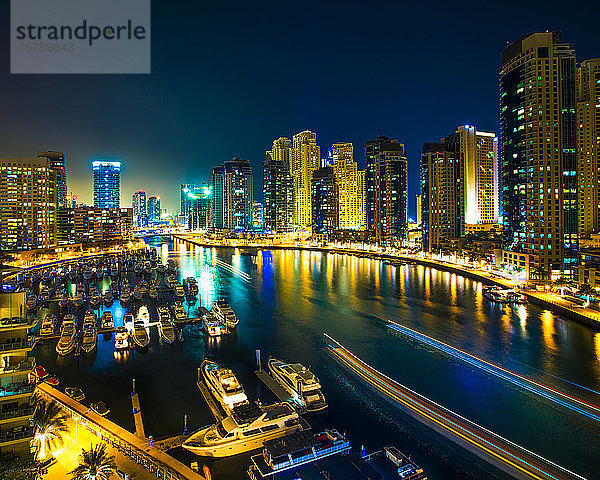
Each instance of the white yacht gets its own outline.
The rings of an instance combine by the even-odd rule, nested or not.
[[[165,342],[170,344],[174,342],[175,338],[175,330],[170,315],[168,307],[164,306],[158,307],[159,322],[158,327],[160,335]]]
[[[213,337],[228,333],[226,327],[211,313],[205,313],[202,318],[203,329],[209,336]]]
[[[239,322],[238,318],[229,304],[223,299],[220,299],[213,302],[212,312],[218,320],[220,320],[228,329],[232,329],[236,327]]]
[[[225,412],[230,413],[236,406],[249,403],[243,388],[235,375],[231,369],[219,365],[209,360],[204,360],[201,365],[201,370],[202,378],[198,381],[204,381],[211,393],[223,408]]]
[[[327,408],[327,404],[321,390],[321,386],[317,377],[311,371],[301,364],[297,363],[289,364],[275,358],[269,358],[268,365],[269,371],[276,381],[302,405],[309,412],[319,411]]]
[[[142,322],[145,326],[146,325],[150,322],[150,317],[148,309],[145,305],[141,305],[138,311],[137,318],[137,320]]]
[[[142,348],[144,348],[148,346],[150,340],[149,335],[147,328],[147,324],[141,319],[139,318],[134,321],[133,339],[136,345]]]
[[[76,307],[78,307],[82,306],[84,300],[83,295],[81,292],[76,292],[72,300],[73,305]]]
[[[115,350],[120,351],[125,350],[129,348],[128,333],[125,327],[119,327],[115,333]]]
[[[264,407],[259,407],[255,402],[234,407],[233,413],[218,423],[195,432],[186,439],[182,446],[196,455],[208,457],[227,457],[262,448],[265,441],[280,437],[306,428],[297,413],[289,403],[282,403]]]
[[[67,355],[73,351],[77,342],[77,330],[75,324],[75,317],[72,315],[66,315],[63,320],[61,330],[61,336],[57,345],[56,350],[59,355]]]
[[[185,294],[182,284],[178,283],[177,282],[174,286],[174,291],[176,296],[179,297],[183,297]]]
[[[90,353],[96,348],[97,340],[96,315],[93,312],[89,311],[85,314],[83,325],[83,334],[81,348],[86,353]]]
[[[102,314],[101,321],[101,328],[106,329],[112,328],[114,327],[114,323],[112,314],[110,311],[106,311]]]

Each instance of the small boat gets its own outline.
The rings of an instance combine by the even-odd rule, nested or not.
[[[36,309],[37,305],[37,297],[35,294],[31,294],[27,296],[26,300],[26,304],[27,310],[32,311]]]
[[[151,274],[152,272],[152,268],[151,263],[150,261],[146,261],[145,260],[143,269],[146,274]]]
[[[167,277],[166,282],[168,288],[170,289],[174,289],[177,282],[176,277],[172,275],[171,275]]]
[[[149,292],[149,288],[148,283],[144,280],[139,284],[140,290],[142,295],[147,295]]]
[[[205,313],[202,318],[202,322],[204,331],[211,337],[218,336],[228,333],[227,332],[226,326],[221,323],[212,313]]]
[[[507,296],[509,302],[514,304],[523,305],[528,303],[527,299],[523,294],[516,292],[509,292]]]
[[[125,327],[119,327],[115,333],[115,350],[120,351],[125,350],[129,348],[128,333]]]
[[[134,267],[134,273],[138,276],[142,275],[143,267],[141,264],[137,263],[136,264]]]
[[[50,294],[49,295],[49,290],[47,286],[43,286],[40,290],[38,298],[38,303],[39,301],[42,305],[48,302]]]
[[[158,297],[159,292],[158,287],[153,285],[149,288],[149,292],[148,294],[151,299],[157,299]]]
[[[321,386],[319,380],[312,372],[300,363],[289,364],[275,358],[269,358],[268,363],[268,368],[271,375],[287,392],[291,394],[296,401],[309,412],[319,411],[328,407],[324,396],[321,391]]]
[[[140,319],[136,319],[134,322],[133,339],[136,345],[142,348],[144,348],[148,346],[150,340],[148,331],[146,327],[146,323]]]
[[[97,338],[96,317],[94,313],[90,311],[87,311],[85,316],[83,324],[83,332],[81,348],[85,353],[89,353],[93,351],[96,347],[97,343]]]
[[[129,291],[127,290],[122,290],[120,297],[120,302],[121,304],[125,304],[129,302],[131,297]]]
[[[184,278],[183,284],[185,291],[186,295],[190,297],[193,297],[197,295],[199,291],[198,286],[194,277],[189,277],[185,279]]]
[[[171,274],[173,274],[177,271],[177,267],[173,259],[168,259],[167,261],[166,268],[167,272]]]
[[[183,287],[180,283],[176,283],[174,286],[174,291],[176,296],[179,297],[183,297],[185,296],[185,292]]]
[[[94,307],[98,307],[101,303],[102,302],[102,298],[98,290],[96,289],[91,292],[90,293],[90,305]]]
[[[185,320],[189,317],[188,316],[183,305],[181,301],[176,301],[172,307],[171,306],[172,310],[174,316],[176,320]]]
[[[40,330],[40,336],[45,337],[52,336],[54,333],[56,316],[52,314],[47,314],[44,318]]]
[[[61,309],[65,309],[69,306],[70,302],[70,300],[68,296],[64,292],[59,298],[59,303],[58,301],[59,306]]]
[[[142,292],[140,287],[138,286],[137,285],[134,289],[133,294],[134,299],[139,301],[140,300],[142,299]]]
[[[175,332],[173,323],[171,319],[168,307],[164,306],[158,307],[159,322],[158,327],[159,333],[161,337],[165,342],[170,344],[175,341]]]
[[[232,370],[221,366],[214,362],[208,360],[204,360],[201,365],[201,370],[202,378],[198,381],[204,381],[212,395],[220,404],[226,413],[230,414],[235,406],[249,403],[243,388]]]
[[[112,314],[110,311],[106,311],[102,314],[101,321],[101,328],[104,329],[109,329],[114,327],[114,323]]]
[[[42,381],[52,386],[56,386],[60,384],[58,377],[57,377],[53,375],[52,376],[48,376],[43,379]]]
[[[236,327],[239,322],[239,320],[230,305],[223,299],[220,299],[213,302],[213,307],[211,311],[219,321],[227,326],[228,329],[232,329]]]
[[[83,392],[80,388],[76,387],[66,387],[65,390],[65,394],[74,400],[80,402],[85,399],[85,396]]]
[[[44,379],[49,375],[46,370],[42,365],[37,365],[39,366],[36,366],[32,374],[40,380]]]
[[[94,273],[89,267],[84,271],[83,276],[84,280],[87,281],[91,280],[94,275]]]
[[[91,409],[99,415],[102,416],[106,416],[110,411],[109,409],[103,401],[100,401],[93,403],[90,405]]]
[[[132,332],[133,331],[134,317],[132,313],[126,313],[123,317],[123,325],[128,332]]]
[[[59,355],[67,355],[72,352],[75,347],[76,343],[77,335],[77,330],[75,324],[75,317],[72,315],[66,315],[63,320],[61,330],[61,336],[56,346],[56,350]]]
[[[166,272],[166,268],[164,264],[160,263],[158,263],[156,268],[158,273],[163,274]]]
[[[112,304],[113,300],[113,294],[109,291],[111,290],[107,290],[104,295],[103,299],[105,304],[108,306],[109,306]]]

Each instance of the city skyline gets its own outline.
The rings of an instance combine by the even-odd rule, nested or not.
[[[153,73],[148,77],[124,76],[81,77],[73,76],[1,76],[3,91],[12,93],[2,99],[6,108],[14,113],[14,120],[3,133],[5,157],[18,157],[48,148],[67,153],[70,189],[78,193],[81,201],[92,203],[87,187],[89,163],[94,156],[116,156],[123,164],[123,199],[141,188],[160,194],[168,211],[177,210],[177,184],[208,181],[211,167],[237,156],[250,159],[255,177],[260,179],[263,153],[278,135],[292,135],[307,128],[317,133],[322,150],[337,142],[353,142],[359,168],[364,168],[363,142],[380,134],[398,139],[406,145],[409,168],[409,216],[415,217],[414,196],[418,178],[418,162],[423,141],[437,138],[461,124],[475,124],[485,131],[499,131],[497,74],[500,66],[500,55],[507,43],[533,30],[560,29],[566,42],[575,42],[579,61],[597,56],[598,48],[589,19],[548,6],[541,11],[533,6],[520,7],[517,21],[503,23],[511,8],[493,10],[497,20],[493,25],[476,25],[462,33],[458,28],[450,41],[438,32],[427,38],[406,20],[402,30],[381,28],[376,36],[362,33],[351,38],[360,25],[356,19],[346,23],[323,23],[334,7],[319,6],[307,27],[300,27],[290,13],[289,36],[277,25],[273,34],[285,38],[278,47],[263,36],[257,42],[266,44],[268,61],[281,57],[284,73],[266,77],[253,72],[248,81],[250,90],[265,79],[255,98],[248,98],[246,88],[228,80],[219,89],[213,71],[231,72],[246,68],[247,62],[238,62],[253,45],[239,45],[243,28],[228,40],[216,35],[219,22],[171,60],[165,53],[175,48],[174,41],[161,34],[153,43]],[[422,7],[411,7],[406,11],[386,6],[365,12],[365,18],[375,18],[388,28],[399,12],[419,19]],[[315,56],[308,61],[308,72],[292,79],[287,75],[294,52],[301,47],[311,49]],[[343,83],[326,74],[327,60],[344,60],[351,69]],[[176,19],[158,4],[153,5],[155,31],[165,31]],[[372,68],[387,67],[385,78],[376,84],[362,71],[366,61],[375,62]],[[60,129],[48,118],[30,119],[35,111],[58,108],[61,113]],[[41,85],[54,90],[61,103],[51,98],[38,99],[34,106],[29,99]],[[463,25],[470,17],[460,20],[451,7],[441,7],[431,22],[436,26],[445,15]],[[449,52],[434,69],[428,60],[439,53],[442,43]],[[187,59],[196,52],[205,55],[202,67],[194,67]],[[240,124],[259,114],[260,124],[245,130]],[[165,158],[173,165],[168,178],[160,172]],[[199,15],[191,6],[182,6],[191,19],[176,18],[187,22]],[[235,26],[242,22],[246,7],[241,7],[232,20]],[[354,7],[349,5],[341,13],[344,19],[353,17]],[[343,42],[334,38],[344,28],[351,32]],[[231,109],[242,111],[241,120],[232,120]],[[303,28],[310,28],[314,38],[306,42]],[[191,85],[197,73],[202,73],[203,83]],[[276,100],[266,96],[266,87],[274,91]],[[218,6],[206,14],[222,16]],[[208,116],[216,115],[213,127],[207,124]],[[255,197],[261,190],[260,182],[255,182]],[[249,56],[257,64],[266,60]],[[259,21],[273,20],[272,13]],[[98,93],[90,97],[88,88]],[[147,179],[139,180],[147,172]]]

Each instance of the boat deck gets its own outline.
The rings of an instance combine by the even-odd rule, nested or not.
[[[291,403],[295,408],[297,412],[301,414],[306,413],[306,409],[296,401],[295,401],[293,396],[289,393],[267,372],[263,370],[258,370],[254,372],[260,380],[269,388],[278,399],[279,401]]]
[[[207,387],[202,380],[198,380],[197,383],[198,388],[203,396],[214,417],[216,422],[220,422],[224,418],[226,414],[210,393]]]

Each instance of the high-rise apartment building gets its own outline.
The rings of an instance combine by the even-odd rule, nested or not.
[[[52,168],[49,159],[41,156],[36,158],[0,159],[0,240],[2,248],[20,250],[42,248],[46,248],[56,245],[57,239],[57,210],[56,171]]]
[[[59,209],[59,216],[58,229],[59,233],[58,240],[59,245],[127,239],[131,237],[131,232],[133,225],[133,208],[103,208],[87,206],[78,206],[73,208],[69,207],[63,207]]]
[[[146,193],[144,190],[140,190],[133,193],[132,198],[133,222],[136,227],[143,227],[147,226],[148,220],[146,204],[147,202],[146,197]]]
[[[561,275],[572,276],[577,259],[578,242],[576,125],[575,78],[575,54],[572,45],[561,42],[560,32],[530,33],[509,44],[503,53],[500,74],[500,109],[502,164],[502,213],[505,248],[514,252],[528,254],[532,275],[541,278],[554,278]]]
[[[213,219],[212,224],[214,229],[221,230],[225,228],[223,204],[223,182],[225,173],[225,169],[224,165],[214,166],[212,172],[212,189],[213,193],[212,214]]]
[[[117,161],[99,159],[92,162],[94,185],[94,206],[101,208],[120,208],[120,173],[121,163]]]
[[[252,228],[257,231],[264,231],[264,212],[263,203],[254,201],[252,207]]]
[[[407,159],[404,145],[397,140],[383,136],[379,136],[374,140],[367,141],[365,149],[365,176],[367,228],[373,231],[377,242],[382,245],[389,245],[392,241],[405,238],[408,230],[408,182]]]
[[[339,218],[338,225],[340,229],[355,230],[366,229],[365,201],[364,180],[364,171],[359,171],[356,163],[353,158],[353,147],[352,143],[347,143],[335,143],[329,148],[327,156],[327,164],[333,168],[335,174],[338,187],[338,196],[339,200],[338,211]]]
[[[311,225],[311,184],[312,172],[320,167],[320,148],[316,143],[316,133],[306,130],[293,136],[291,172],[293,182],[294,202],[294,214],[293,221],[296,228],[303,228]]]
[[[273,148],[266,152],[263,168],[263,207],[264,229],[276,232],[287,232],[293,230],[294,207],[293,184],[290,168],[290,161],[292,145],[289,139],[282,137],[273,142]]]
[[[38,152],[37,157],[49,158],[51,168],[55,170],[56,174],[57,205],[57,207],[62,207],[67,206],[67,175],[65,157],[65,152],[48,151],[43,152]]]
[[[600,232],[600,164],[599,160],[600,152],[600,58],[583,61],[577,70],[576,87],[577,143],[577,162],[579,229],[579,235],[584,238],[589,238],[591,234]]]
[[[215,229],[244,230],[252,227],[253,180],[252,168],[249,161],[237,157],[232,160],[226,162],[221,166],[213,167],[213,183],[214,205],[213,212]]]
[[[335,230],[339,228],[339,216],[338,207],[339,203],[338,194],[338,186],[335,172],[333,167],[328,166],[319,168],[312,173],[311,186],[312,228],[313,234],[332,234]]]
[[[35,433],[35,429],[31,422],[34,409],[32,401],[35,385],[32,374],[36,366],[35,358],[31,353],[34,346],[33,337],[29,336],[38,319],[26,318],[26,291],[14,293],[0,293],[0,316],[3,320],[0,332],[0,374],[2,378],[2,393],[0,397],[0,457],[3,461],[13,458],[18,458],[26,463],[33,458],[31,444]]]
[[[160,196],[156,195],[157,196],[152,196],[148,198],[147,203],[147,209],[148,221],[150,224],[155,223],[159,223],[161,220],[161,207]]]
[[[206,230],[210,228],[212,224],[211,212],[213,191],[211,187],[205,183],[200,186],[192,185],[186,195],[189,203],[188,220],[188,228],[193,231],[196,230]]]

